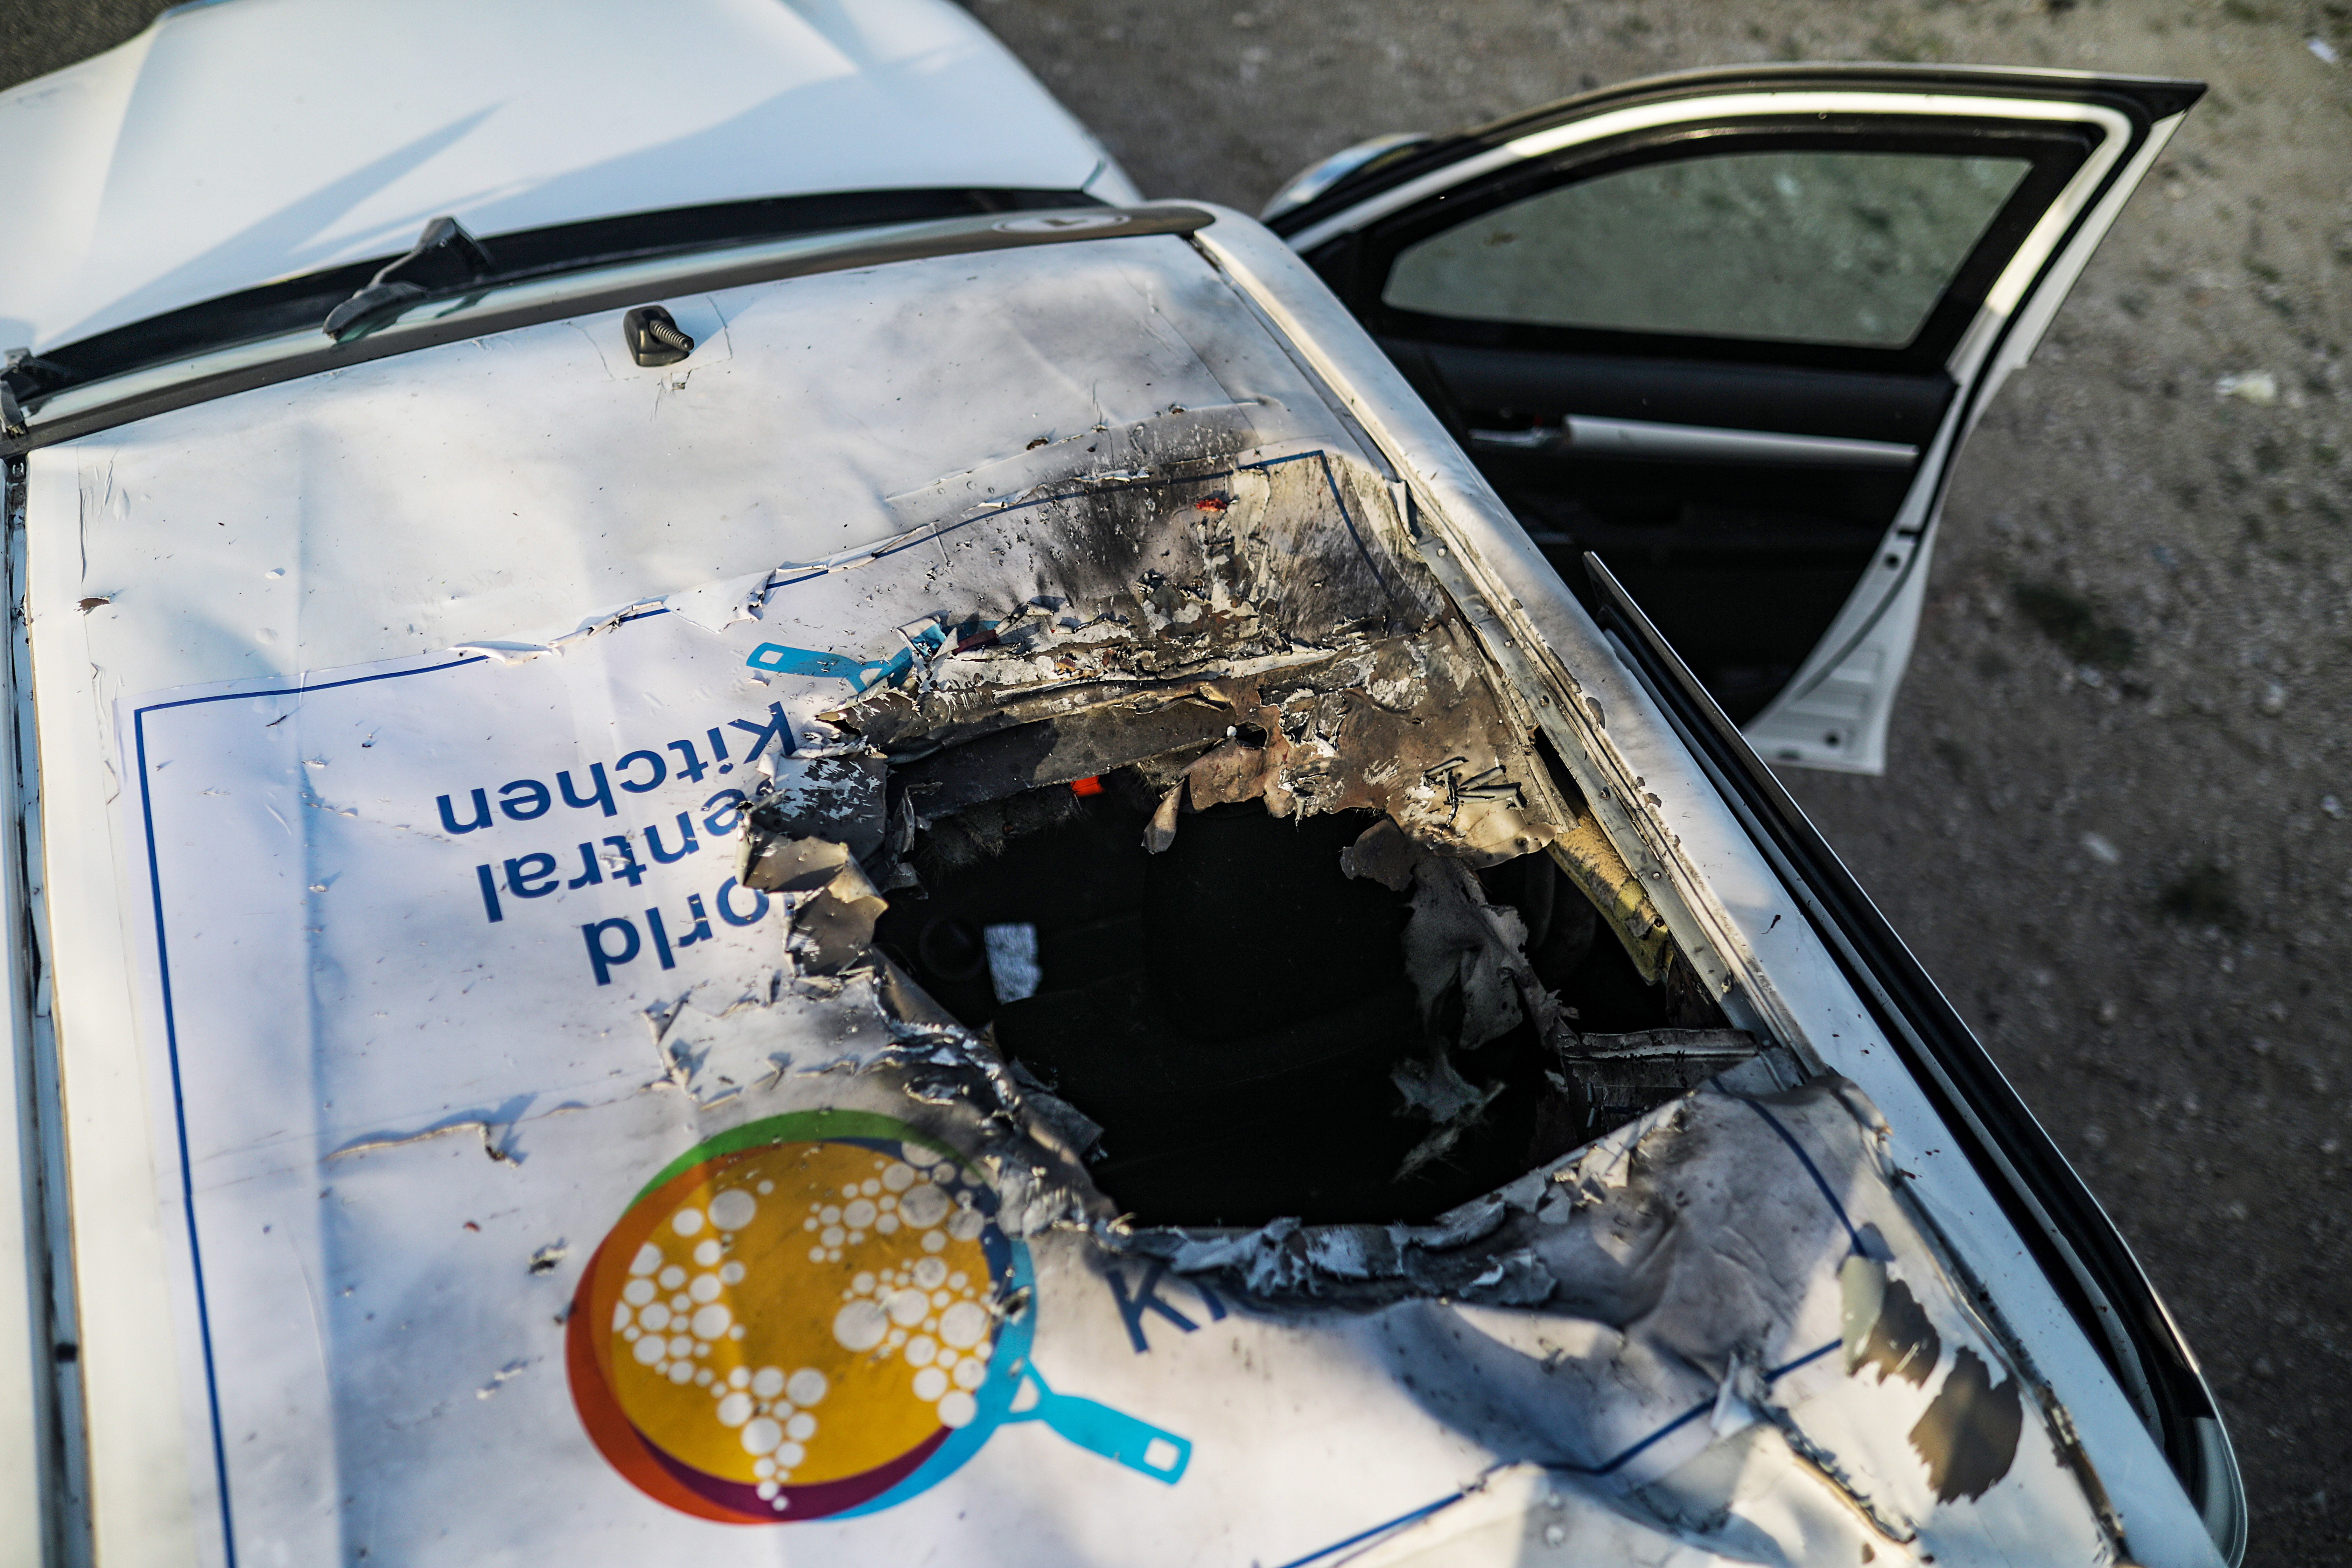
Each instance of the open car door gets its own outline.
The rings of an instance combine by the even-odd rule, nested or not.
[[[2026,359],[2083,266],[2203,88],[2196,82],[1986,68],[1809,65],[1701,71],[1612,88],[1454,138],[1386,142],[1313,197],[1268,219],[1334,288],[1444,418],[1573,588],[1590,595],[1579,552],[1597,552],[1766,758],[1852,771],[1879,772],[1893,698],[1913,643],[1944,485],[1960,444],[2003,377]]]

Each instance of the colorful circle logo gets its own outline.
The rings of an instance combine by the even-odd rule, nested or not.
[[[990,1376],[1013,1329],[1014,1360],[1026,1346],[1025,1315],[1005,1310],[1026,1282],[1027,1260],[994,1226],[994,1194],[953,1154],[888,1118],[830,1111],[768,1119],[692,1150],[643,1190],[585,1268],[568,1325],[568,1360],[574,1399],[591,1437],[614,1466],[648,1495],[699,1517],[741,1523],[826,1518],[883,1507],[941,1478],[976,1448],[982,1410],[1002,1420],[1018,1376]]]
[[[1172,1485],[1190,1463],[1190,1442],[1097,1403],[1052,1392],[1029,1363],[1033,1276],[1026,1248],[998,1228],[996,1194],[959,1154],[886,1116],[826,1110],[761,1120],[708,1142],[674,1162],[641,1191],[586,1265],[567,1321],[567,1367],[575,1405],[590,1438],[614,1467],[648,1496],[694,1516],[722,1522],[769,1523],[852,1516],[887,1508],[943,1479],[972,1456],[997,1425],[1034,1420],[1129,1468]]]

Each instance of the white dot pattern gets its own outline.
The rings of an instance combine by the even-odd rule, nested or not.
[[[935,1256],[923,1256],[908,1264],[857,1272],[834,1320],[835,1341],[850,1351],[896,1356],[907,1365],[913,1397],[933,1405],[942,1426],[967,1426],[978,1414],[972,1393],[985,1379],[993,1315],[978,1285]],[[909,1147],[905,1161],[890,1162],[877,1176],[844,1192],[845,1205],[812,1205],[811,1224],[867,1227],[886,1237],[902,1226],[924,1232],[920,1245],[928,1255],[943,1250],[949,1236],[966,1242],[979,1238],[987,1223],[967,1196],[951,1191],[955,1170],[936,1155]]]
[[[711,1196],[707,1208],[683,1207],[635,1255],[611,1327],[635,1362],[677,1384],[698,1383],[712,1394],[712,1417],[757,1458],[758,1493],[781,1512],[788,1504],[782,1489],[821,1425],[812,1411],[830,1391],[825,1374],[814,1368],[737,1368],[722,1380],[698,1363],[720,1339],[741,1339],[745,1330],[722,1295],[746,1279],[745,1266],[726,1258],[737,1232],[760,1212],[752,1192],[732,1187]],[[834,1337],[845,1350],[898,1357],[906,1363],[911,1396],[931,1405],[943,1426],[962,1427],[977,1416],[974,1391],[985,1381],[994,1316],[977,1284],[933,1255],[857,1272],[832,1323]],[[905,1227],[923,1232],[920,1245],[927,1255],[943,1251],[947,1239],[977,1240],[987,1223],[966,1194],[952,1191],[956,1169],[934,1152],[908,1147],[905,1159],[878,1162],[879,1174],[841,1190],[842,1203],[813,1202],[803,1227],[814,1237],[811,1261],[836,1261],[872,1234],[887,1237]],[[761,1181],[756,1193],[772,1194],[773,1183]]]

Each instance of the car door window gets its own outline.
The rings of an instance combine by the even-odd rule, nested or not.
[[[1598,554],[1725,710],[1777,759],[1874,770],[1919,608],[1933,520],[1958,443],[1983,396],[2029,351],[2088,253],[2202,88],[2194,83],[1999,68],[1845,67],[1735,67],[1607,89],[1421,145],[1273,219],[1447,424],[1569,586],[1589,596],[1583,556]]]
[[[1399,252],[1381,294],[1392,309],[1461,321],[1882,348],[1908,344],[2032,165],[2022,158],[1780,148],[1639,164],[1515,201],[1415,242]]]
[[[1491,483],[1572,586],[1583,584],[1582,552],[1600,553],[1734,718],[1745,723],[1775,700],[1864,581],[1896,580],[1907,542],[1887,541],[1956,387],[1946,361],[2009,259],[2087,153],[2073,127],[1864,119],[1811,122],[1674,130],[1507,167],[1371,224],[1327,260],[1391,355],[1454,426]],[[1815,742],[1843,753],[1848,728],[1822,725]]]

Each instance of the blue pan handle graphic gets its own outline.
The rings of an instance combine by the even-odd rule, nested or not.
[[[1191,1441],[1095,1401],[1053,1392],[1031,1364],[1020,1373],[1035,1393],[1035,1402],[1025,1408],[1010,1411],[1003,1419],[1007,1423],[1042,1419],[1051,1430],[1076,1445],[1164,1483],[1174,1485],[1188,1468],[1192,1447]]]

